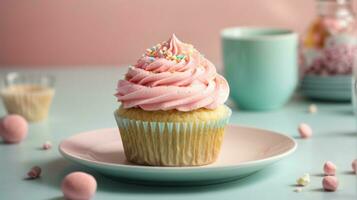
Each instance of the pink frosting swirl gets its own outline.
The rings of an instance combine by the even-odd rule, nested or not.
[[[217,74],[216,69],[213,64],[201,55],[192,45],[184,43],[177,39],[175,35],[171,35],[173,36],[166,42],[161,43],[147,50],[145,54],[141,57],[135,65],[130,67],[125,77],[125,80],[119,80],[116,95],[118,101],[121,101],[124,108],[129,108],[138,107],[144,110],[152,111],[159,110],[170,110],[175,109],[181,111],[190,111],[201,108],[214,109],[226,101],[229,94],[229,87],[227,82],[221,75]]]

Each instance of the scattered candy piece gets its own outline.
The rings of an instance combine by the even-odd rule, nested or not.
[[[303,177],[298,178],[296,182],[297,182],[297,185],[301,186],[305,186],[309,184],[310,182],[310,175],[307,173],[302,176]]]
[[[312,133],[312,129],[311,128],[308,124],[302,123],[301,123],[298,128],[299,133],[301,138],[307,138],[311,137]]]
[[[328,176],[334,176],[336,173],[336,169],[337,169],[335,164],[330,161],[328,161],[324,164],[323,171],[324,169],[324,174]]]
[[[357,174],[357,159],[355,159],[352,163],[352,169],[355,174]]]
[[[61,186],[62,191],[66,199],[81,200],[87,200],[91,199],[94,195],[96,191],[97,185],[96,181],[94,177],[86,173],[82,172],[73,172],[66,176],[63,180]]]
[[[52,148],[52,143],[49,141],[47,141],[43,144],[42,148],[43,150],[47,150]]]
[[[41,173],[41,171],[42,171],[40,167],[36,166],[32,167],[31,169],[27,174],[27,176],[31,179],[35,179],[39,177],[40,177]]]
[[[298,193],[301,192],[302,192],[302,188],[301,187],[297,187],[293,190]]]
[[[339,183],[337,177],[335,176],[325,176],[323,179],[322,183],[324,190],[329,191],[336,191],[338,187]]]
[[[5,116],[1,119],[0,124],[0,135],[6,143],[18,143],[24,139],[26,137],[28,129],[28,124],[27,122],[22,116],[14,114],[13,114]]]
[[[316,105],[315,104],[311,104],[308,109],[308,112],[312,114],[316,113],[318,110]]]

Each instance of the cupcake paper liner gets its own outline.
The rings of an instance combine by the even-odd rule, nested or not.
[[[226,117],[221,119],[210,121],[178,122],[168,122],[146,121],[125,118],[115,114],[116,120],[119,128],[126,157],[129,161],[140,164],[160,166],[192,166],[209,164],[213,162],[217,159],[223,139],[225,125],[228,123],[231,112],[230,110]]]

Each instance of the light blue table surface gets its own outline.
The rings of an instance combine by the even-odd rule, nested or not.
[[[59,142],[72,135],[82,131],[116,126],[112,111],[119,105],[113,95],[115,90],[117,80],[122,77],[125,69],[121,68],[96,67],[45,71],[56,76],[56,95],[47,121],[30,125],[29,134],[26,140],[17,145],[8,145],[0,142],[0,200],[47,199],[62,199],[60,184],[63,177],[70,172],[79,170],[88,172],[96,177],[98,184],[98,190],[94,199],[143,199],[147,200],[168,199],[249,199],[300,200],[357,199],[357,176],[351,173],[351,161],[357,157],[357,145],[356,120],[352,113],[352,104],[323,103],[315,102],[319,110],[317,114],[312,115],[307,113],[309,102],[300,98],[295,98],[282,109],[270,112],[248,112],[234,110],[230,123],[259,127],[279,131],[297,138],[298,148],[294,154],[270,167],[242,180],[217,185],[189,187],[164,187],[146,186],[123,183],[104,176],[86,168],[73,164],[62,158],[57,149]],[[338,192],[324,192],[321,187],[323,163],[328,160],[333,161],[338,167],[338,177],[340,181],[340,186]],[[312,138],[308,140],[298,139],[297,127],[300,122],[306,122],[313,128],[314,134]],[[311,173],[311,183],[300,193],[293,192],[295,180],[305,173]],[[40,166],[43,171],[42,178],[35,180],[24,180],[27,171],[34,165]],[[46,151],[41,150],[42,144],[49,139],[54,145],[53,149]],[[0,76],[4,76],[8,72],[15,69],[1,69]],[[0,114],[5,115],[5,109],[0,105]]]

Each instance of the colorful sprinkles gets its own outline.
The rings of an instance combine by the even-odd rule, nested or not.
[[[168,44],[167,42],[163,42],[158,44],[150,48],[146,49],[145,54],[142,56],[146,56],[150,58],[149,59],[152,63],[155,59],[156,58],[164,58],[168,60],[174,61],[178,63],[184,60],[188,61],[187,60],[188,56],[193,54],[194,50],[194,47],[191,45],[187,44],[187,48],[186,51],[184,50],[178,54],[177,55],[173,54],[171,50],[169,49],[168,48]]]

